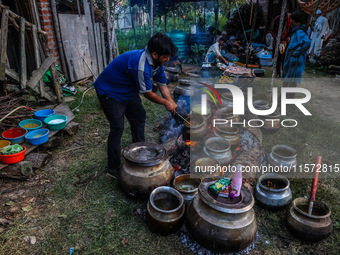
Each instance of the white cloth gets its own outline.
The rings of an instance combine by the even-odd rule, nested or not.
[[[218,42],[215,43],[209,47],[208,51],[205,58],[205,61],[208,62],[208,58],[211,53],[214,52],[214,53],[216,57],[216,59],[221,56],[221,47],[220,47]]]
[[[325,35],[329,32],[329,30],[328,19],[322,16],[321,16],[315,21],[313,32],[311,45],[309,49],[308,54],[310,54],[313,56],[319,56],[321,52],[320,53],[324,39],[320,38]]]
[[[274,40],[272,35],[271,33],[267,33],[266,38],[265,36],[266,43],[268,50],[273,50],[273,44]]]

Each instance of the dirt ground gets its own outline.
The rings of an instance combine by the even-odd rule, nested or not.
[[[310,103],[307,105],[322,118],[326,119],[330,119],[335,122],[340,123],[340,79],[330,78],[307,78],[300,86],[307,89],[311,92],[312,97]]]

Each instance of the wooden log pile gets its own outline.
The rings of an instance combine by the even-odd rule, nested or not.
[[[26,103],[24,97],[19,93],[13,93],[8,95],[0,97],[0,120],[9,113],[15,109],[20,106],[24,106]],[[0,133],[1,133],[10,128],[14,127],[18,127],[18,123],[22,120],[27,119],[33,117],[33,111],[28,110],[25,108],[21,108],[16,111],[1,122],[0,123]]]

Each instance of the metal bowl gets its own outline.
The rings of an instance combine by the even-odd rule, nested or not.
[[[259,177],[256,187],[255,194],[255,198],[263,205],[270,208],[278,208],[283,207],[289,204],[292,200],[292,195],[290,187],[290,183],[288,179],[281,175],[274,173],[267,173]],[[265,184],[270,182],[275,185],[272,189]]]

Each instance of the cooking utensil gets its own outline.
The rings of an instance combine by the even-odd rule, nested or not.
[[[317,188],[319,177],[320,170],[321,166],[322,157],[317,155],[316,162],[315,166],[316,168],[314,172],[312,184],[310,196],[309,202],[308,213],[310,215],[312,215],[313,205],[314,205]]]
[[[176,114],[184,121],[185,121],[190,127],[191,123],[187,121],[184,117],[176,112],[174,113]]]
[[[300,148],[296,150],[296,152],[291,156],[293,157],[297,156],[297,154],[303,150],[307,145],[308,147],[308,143],[304,143]]]

